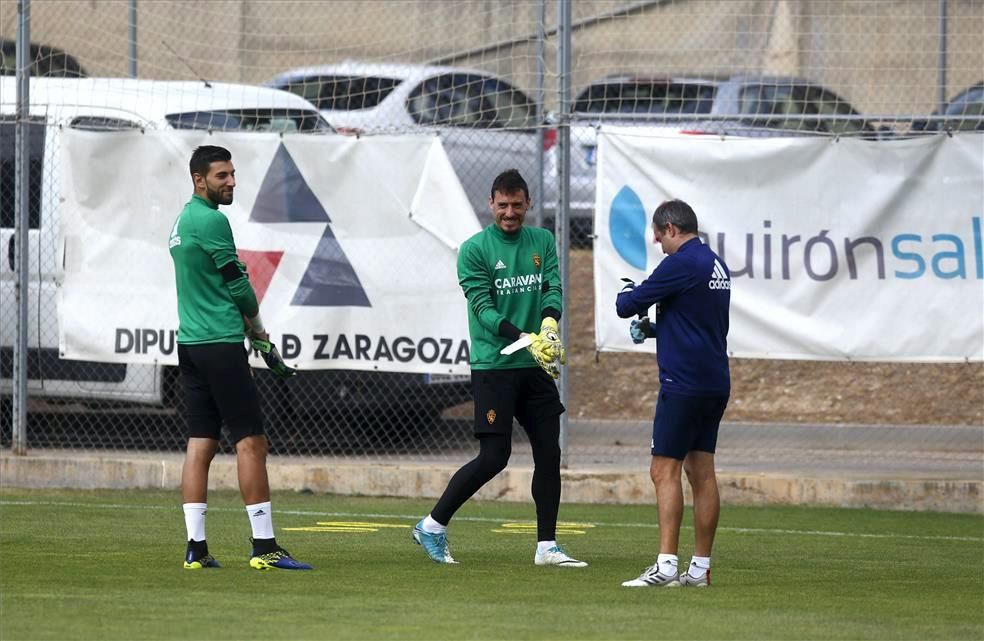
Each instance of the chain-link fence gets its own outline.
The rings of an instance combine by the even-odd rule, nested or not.
[[[90,362],[60,358],[57,303],[64,260],[58,230],[64,168],[59,166],[62,132],[173,128],[323,134],[318,119],[284,105],[258,105],[256,95],[240,89],[236,104],[191,89],[221,84],[279,87],[304,99],[340,134],[437,133],[480,222],[488,223],[488,183],[504,167],[518,167],[530,182],[538,223],[554,225],[562,184],[569,186],[569,206],[561,217],[572,232],[570,297],[592,298],[590,271],[597,131],[610,124],[736,136],[856,136],[872,140],[983,128],[984,1],[976,0],[819,1],[815,0],[571,0],[571,49],[559,52],[557,2],[463,0],[290,2],[272,0],[35,2],[0,4],[0,81],[0,259],[0,385],[4,446],[10,442],[16,318],[17,242],[26,242],[29,318],[27,326],[28,444],[33,448],[176,449],[184,444],[180,386],[174,368],[156,365]],[[471,449],[469,383],[461,377],[387,372],[325,370],[305,373],[287,382],[256,372],[272,442],[279,453],[454,458]],[[72,79],[32,84],[26,166],[30,174],[28,228],[15,230],[16,39],[19,7],[30,6],[30,75]],[[558,128],[570,128],[570,172],[559,167]],[[558,61],[566,53],[571,59],[571,96],[562,96]],[[624,445],[595,430],[605,454],[581,460],[607,460]],[[580,421],[609,418],[604,400],[591,399],[589,414],[574,413]],[[568,400],[576,408],[596,389],[582,384]],[[574,335],[591,323],[569,311]],[[571,363],[572,378],[591,365],[586,357]],[[117,179],[139,181],[122,166]],[[138,77],[131,86],[109,78]],[[590,337],[577,346],[591,354]]]

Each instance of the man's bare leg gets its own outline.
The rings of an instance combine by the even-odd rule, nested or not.
[[[681,474],[682,461],[668,457],[658,456],[653,456],[650,471],[657,495],[660,533],[660,554],[668,554],[677,555],[679,543],[679,533],[682,519],[683,507],[683,498]]]
[[[183,503],[206,503],[209,468],[218,447],[218,440],[206,438],[189,438],[187,443],[186,454],[182,469],[181,483]]]
[[[720,499],[714,464],[714,454],[706,452],[692,451],[685,458],[684,467],[693,492],[695,539],[694,556],[710,558],[720,514]]]
[[[268,442],[265,435],[251,435],[243,438],[236,443],[238,480],[242,497],[245,504],[250,505],[270,501],[270,491],[266,463],[268,448]]]

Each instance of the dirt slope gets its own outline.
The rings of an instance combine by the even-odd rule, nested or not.
[[[984,364],[899,364],[733,359],[731,363],[733,392],[725,420],[781,422],[835,422],[875,424],[984,424]],[[593,288],[591,254],[588,250],[572,251],[568,305],[570,310],[569,361],[570,388],[569,409],[573,418],[642,419],[651,418],[658,388],[658,377],[654,355],[595,353],[593,330]]]

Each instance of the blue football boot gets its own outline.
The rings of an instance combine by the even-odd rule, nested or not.
[[[423,528],[423,519],[413,528],[412,535],[413,540],[425,550],[429,556],[434,562],[448,564],[456,564],[456,562],[450,553],[448,541],[446,533],[435,534],[426,532]]]

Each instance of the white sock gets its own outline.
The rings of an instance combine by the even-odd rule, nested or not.
[[[691,562],[688,572],[693,578],[702,578],[707,572],[710,569],[711,557],[703,557],[693,556]]]
[[[556,546],[557,544],[555,540],[549,541],[538,541],[537,546],[537,554],[542,554],[546,552],[551,548]]]
[[[666,574],[672,575],[678,573],[678,557],[674,554],[666,554],[660,553],[657,558],[657,563],[659,567],[659,570]]]
[[[188,539],[194,541],[205,541],[205,516],[207,512],[207,503],[184,503],[183,508]]]
[[[250,505],[246,505],[246,509],[250,522],[254,539],[270,539],[274,538],[274,532],[272,524],[272,510],[271,501]]]
[[[435,520],[429,514],[423,519],[422,529],[426,532],[432,534],[441,534],[446,532],[447,526],[441,524]]]

